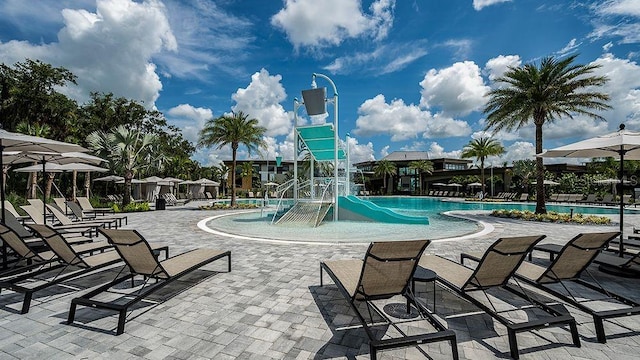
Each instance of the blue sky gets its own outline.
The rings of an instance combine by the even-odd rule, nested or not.
[[[293,99],[310,86],[312,72],[324,73],[334,81],[339,91],[339,134],[343,139],[349,132],[351,154],[354,162],[378,159],[395,150],[428,151],[432,158],[459,157],[462,147],[475,137],[483,136],[485,93],[497,84],[492,81],[509,67],[539,61],[542,57],[578,54],[578,63],[602,65],[596,74],[609,76],[610,82],[600,90],[610,95],[613,109],[602,114],[609,121],[601,122],[587,118],[559,119],[544,128],[544,148],[550,148],[616,130],[622,121],[632,130],[640,129],[640,0],[547,1],[533,0],[453,0],[449,1],[349,0],[162,0],[1,0],[0,11],[0,62],[10,64],[30,58],[66,67],[78,75],[79,86],[65,90],[82,104],[94,90],[143,101],[146,106],[157,108],[193,142],[206,120],[239,109],[258,119],[267,130],[268,151],[250,156],[259,159],[281,157],[292,159]],[[503,156],[489,160],[496,165],[534,156],[534,129],[530,125],[515,132],[493,134],[508,150]],[[199,149],[194,158],[206,166],[230,158],[230,149]],[[329,118],[309,119],[301,109],[301,123],[333,122],[333,109],[329,107]],[[332,95],[330,83],[318,78],[317,85],[328,87],[328,95]],[[250,157],[242,150],[239,158]]]

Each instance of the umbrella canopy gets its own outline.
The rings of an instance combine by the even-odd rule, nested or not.
[[[196,180],[195,183],[200,184],[206,186],[217,186],[221,185],[219,183],[209,179],[203,178]]]
[[[584,140],[546,151],[536,156],[545,157],[572,157],[583,158],[606,157],[613,157],[621,160],[619,172],[618,181],[622,182],[624,177],[624,160],[640,160],[640,132],[634,132],[626,130],[623,123],[617,132]],[[619,256],[622,257],[624,252],[623,237],[624,213],[624,197],[620,195],[620,219],[619,223],[620,231]]]
[[[546,180],[546,178],[543,182],[544,185],[555,186],[556,186],[561,184],[552,180]],[[535,181],[534,181],[530,184],[535,185],[538,183]]]
[[[279,186],[280,184],[273,182],[268,182],[263,185],[267,186]]]
[[[80,163],[75,163],[59,164],[55,163],[47,162],[44,167],[44,171],[49,172],[63,172],[72,171],[95,172],[105,172],[109,170],[104,168],[88,164]],[[14,171],[19,172],[39,172],[43,171],[43,166],[39,165],[33,165],[17,169],[14,169]]]
[[[463,185],[456,183],[448,183],[450,184],[446,184],[445,186],[454,187],[460,187]]]
[[[482,184],[478,182],[473,182],[475,183],[471,183],[466,186],[473,187],[481,187],[482,185]]]
[[[434,183],[431,185],[436,186],[445,186],[448,184],[442,183]]]
[[[120,176],[114,175],[109,175],[107,176],[94,179],[94,181],[101,181],[114,182],[123,180],[124,178]]]
[[[147,183],[146,181],[133,178],[131,180],[131,184],[140,184]],[[121,179],[114,182],[117,184],[124,184],[124,178]]]

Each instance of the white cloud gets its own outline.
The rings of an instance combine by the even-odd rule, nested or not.
[[[338,45],[348,38],[370,37],[376,39],[381,39],[385,37],[393,23],[393,12],[395,5],[395,0],[378,0],[373,2],[369,8],[370,14],[362,13],[361,0],[285,0],[284,8],[271,18],[271,24],[285,32],[289,40],[297,50],[301,47],[320,48]]]
[[[154,57],[160,66],[166,69],[169,75],[186,78],[208,79],[218,74],[219,71],[235,76],[240,76],[246,73],[239,60],[246,59],[249,55],[247,48],[251,45],[255,38],[251,33],[252,29],[252,22],[225,11],[212,1],[195,1],[165,0],[170,25],[179,46],[178,51],[169,53],[164,52]]]
[[[12,64],[30,58],[35,58],[57,66],[63,66],[78,76],[78,87],[74,89],[64,89],[70,91],[69,95],[81,102],[88,99],[90,91],[112,92],[116,95],[141,101],[148,107],[152,108],[162,88],[162,84],[156,72],[156,66],[152,62],[152,57],[164,51],[177,51],[177,44],[169,25],[164,5],[159,0],[150,0],[140,3],[129,0],[97,0],[95,13],[82,9],[62,9],[64,26],[58,33],[58,42],[36,45],[25,42],[12,41],[8,43],[0,44],[0,62]]]
[[[373,161],[375,160],[373,144],[372,142],[368,142],[365,144],[359,144],[357,137],[348,137],[349,145],[349,155],[350,163],[353,164],[368,161]]]
[[[514,161],[523,160],[530,160],[535,158],[535,144],[528,142],[519,141],[505,147],[505,153],[498,158],[493,164],[497,166],[497,165],[501,165],[505,162],[511,165]]]
[[[381,158],[383,158],[389,155],[389,151],[390,147],[389,145],[385,145],[380,151]]]
[[[575,51],[582,43],[579,43],[576,38],[572,38],[566,46],[557,52],[558,55],[562,56]]]
[[[503,76],[506,71],[508,71],[509,67],[518,67],[522,64],[520,57],[517,55],[499,55],[499,56],[488,60],[483,71],[484,73],[488,75],[489,80],[493,82],[496,79]]]
[[[441,108],[444,114],[459,115],[463,116],[467,115],[473,111],[478,110],[486,103],[485,94],[491,89],[485,85],[478,66],[474,62],[468,61],[455,63],[451,66],[440,70],[432,69],[428,71],[424,78],[420,83],[422,87],[420,105],[426,108],[437,107]]]
[[[187,104],[181,104],[168,110],[166,114],[167,119],[174,125],[180,128],[185,139],[191,141],[192,143],[197,144],[200,130],[204,127],[205,122],[213,117],[213,113],[211,109],[197,107]]]
[[[258,72],[254,73],[251,77],[251,83],[245,88],[240,88],[232,95],[232,99],[237,103],[231,108],[235,111],[242,111],[259,121],[259,124],[267,129],[266,136],[276,136],[290,134],[293,125],[292,114],[286,111],[280,103],[286,99],[287,95],[281,82],[283,76],[279,75],[270,75],[267,70],[262,69]]]
[[[323,68],[334,74],[347,74],[357,72],[365,72],[379,75],[396,72],[403,69],[413,62],[423,57],[427,54],[426,45],[426,41],[413,41],[409,43],[397,43],[381,45],[371,52],[361,52],[336,58],[332,63]]]
[[[457,159],[461,158],[461,150],[457,150],[448,152],[444,151],[444,148],[436,142],[432,142],[429,147],[428,154],[430,159],[445,158],[450,158]]]
[[[414,104],[406,105],[402,99],[396,99],[387,104],[384,95],[380,94],[371,99],[366,100],[358,109],[359,116],[356,122],[356,127],[354,134],[362,136],[370,136],[380,134],[386,134],[391,136],[391,141],[398,141],[414,139],[420,136],[425,138],[440,137],[464,136],[470,133],[470,128],[466,122],[453,119],[439,114],[433,115],[428,111],[424,111]]]
[[[479,11],[485,7],[505,2],[508,2],[512,0],[473,0],[473,6],[476,11]]]
[[[640,3],[636,0],[606,0],[608,1],[594,3],[591,8],[595,16],[592,20],[594,29],[588,36],[595,39],[606,38],[619,37],[622,44],[631,44],[640,42],[640,24],[637,20],[640,15]]]

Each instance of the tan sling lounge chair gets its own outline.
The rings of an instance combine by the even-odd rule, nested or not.
[[[601,344],[607,342],[603,324],[603,320],[640,314],[640,303],[608,291],[601,286],[589,272],[587,268],[609,241],[618,236],[619,232],[607,232],[605,233],[594,233],[580,234],[566,243],[548,267],[544,267],[525,261],[516,272],[516,276],[539,289],[551,294],[565,302],[592,316],[595,324],[597,339]],[[570,281],[577,284],[588,291],[573,292],[563,283]],[[589,289],[598,294],[597,298],[588,298]],[[586,281],[579,278],[583,274],[588,275],[593,281]],[[556,283],[560,286],[551,286]],[[582,300],[577,297],[587,298]],[[606,306],[602,303],[606,301]]]
[[[102,208],[94,208],[91,204],[90,200],[86,197],[76,197],[76,200],[79,205],[82,209],[83,212],[90,214],[99,214],[103,215],[105,214],[114,213],[114,212],[113,208],[108,207]]]
[[[575,319],[570,315],[556,310],[537,300],[527,297],[522,298],[530,301],[532,305],[551,315],[524,322],[516,322],[502,315],[504,311],[498,312],[493,304],[489,307],[471,294],[479,290],[484,293],[483,298],[490,302],[490,298],[485,291],[491,288],[500,288],[508,290],[517,295],[521,295],[506,285],[533,246],[546,236],[529,236],[502,238],[493,243],[479,260],[476,269],[469,268],[454,261],[435,255],[425,255],[420,260],[419,265],[437,272],[437,281],[463,298],[477,306],[507,328],[511,356],[517,360],[519,356],[516,333],[554,326],[560,327],[569,325],[573,341],[576,346],[580,347],[580,340]]]
[[[75,317],[76,307],[79,305],[116,311],[119,313],[116,335],[121,335],[124,331],[127,309],[153,292],[165,286],[175,280],[195,270],[216,260],[226,257],[228,261],[228,271],[231,272],[231,252],[203,248],[194,250],[159,261],[148,242],[136,230],[117,230],[100,228],[100,231],[116,249],[129,268],[130,273],[122,276],[118,276],[112,281],[72,300],[67,323],[72,324]],[[145,281],[141,288],[129,296],[125,296],[126,301],[118,301],[110,302],[100,301],[93,298],[102,293],[107,291],[114,286],[136,276],[137,275],[143,276]],[[149,279],[156,279],[157,283],[149,284]]]
[[[320,281],[322,286],[322,276],[323,270],[331,277],[338,288],[348,301],[351,307],[356,314],[369,338],[370,356],[372,360],[376,359],[378,350],[415,346],[424,343],[447,341],[451,344],[453,358],[458,360],[458,353],[455,333],[445,328],[426,308],[422,303],[416,300],[411,292],[410,283],[419,259],[429,242],[428,240],[417,240],[415,241],[375,242],[370,245],[363,259],[325,261],[320,263]],[[376,300],[387,299],[399,295],[403,296],[417,308],[421,319],[428,321],[437,331],[433,332],[414,335],[407,335],[387,316],[372,302]],[[374,333],[374,327],[378,325],[373,322],[372,310],[385,321],[386,325],[392,326],[405,336],[383,339],[378,339]],[[357,305],[363,302],[366,304],[369,313],[368,320],[359,310]]]
[[[0,288],[5,288],[20,293],[24,293],[24,298],[21,313],[23,314],[29,311],[31,300],[34,293],[51,286],[80,276],[92,271],[116,264],[122,260],[116,251],[110,251],[88,256],[82,256],[77,250],[70,246],[61,234],[46,225],[38,225],[34,224],[28,226],[40,235],[57,257],[64,265],[59,271],[55,269],[55,273],[48,277],[35,279],[31,273],[24,274],[0,280]],[[45,234],[51,234],[49,237]]]

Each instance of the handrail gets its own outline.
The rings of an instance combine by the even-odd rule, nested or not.
[[[273,216],[271,222],[272,226],[275,221],[276,217],[283,202],[284,196],[287,190],[288,190],[296,184],[297,180],[296,179],[292,179],[282,184],[277,188],[280,193],[280,196]],[[301,185],[302,186],[306,186],[304,181]]]
[[[325,202],[325,198],[327,193],[329,189],[333,189],[332,188],[331,186],[334,180],[332,179],[327,185],[324,190],[322,195],[321,200],[319,203],[318,208],[316,215],[316,219],[314,223],[314,228],[315,226],[316,228],[319,223],[319,219],[320,213]],[[337,206],[337,204],[334,205]]]

